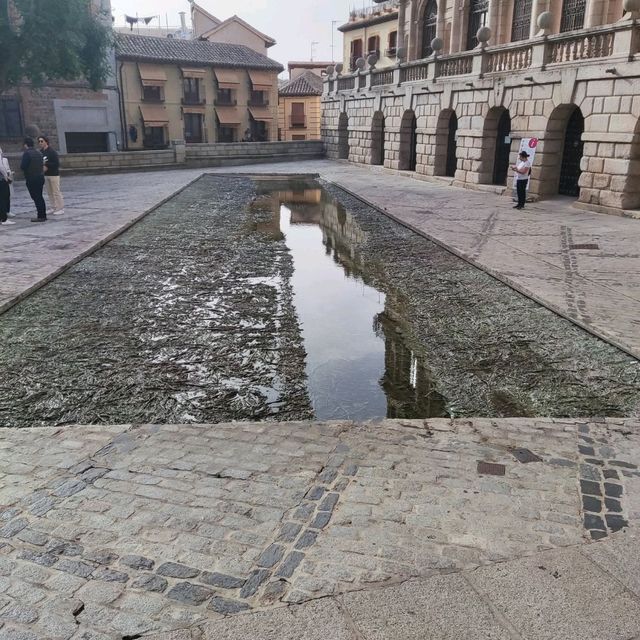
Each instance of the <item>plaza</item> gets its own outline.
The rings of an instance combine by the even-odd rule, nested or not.
[[[640,634],[637,540],[640,486],[637,409],[623,416],[389,419],[220,422],[216,424],[122,423],[73,424],[2,430],[1,439],[0,638],[201,640],[207,638],[572,638],[633,639]],[[516,212],[502,196],[435,184],[386,170],[327,160],[227,168],[92,176],[93,197],[87,200],[87,176],[66,176],[67,213],[41,226],[28,225],[29,203],[19,187],[14,201],[17,224],[0,233],[6,276],[1,289],[5,323],[83,262],[157,216],[170,215],[187,225],[190,189],[207,189],[226,180],[240,186],[243,175],[272,180],[285,175],[314,176],[371,216],[398,223],[415,239],[405,245],[434,242],[454,259],[530,298],[622,358],[637,359],[638,264],[636,220],[575,210],[568,201],[540,202]]]

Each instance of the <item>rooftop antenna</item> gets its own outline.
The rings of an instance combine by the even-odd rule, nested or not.
[[[331,23],[331,50],[332,62],[335,62],[335,58],[334,49],[335,48],[334,41],[334,37],[335,25],[337,25],[339,21],[337,20],[332,20]]]
[[[313,61],[314,55],[314,46],[318,44],[319,44],[319,42],[313,41],[311,43],[311,52],[310,61]]]

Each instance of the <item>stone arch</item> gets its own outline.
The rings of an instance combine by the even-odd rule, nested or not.
[[[436,130],[435,165],[434,175],[441,176],[455,177],[455,173],[457,169],[457,138],[458,120],[456,112],[452,109],[447,108],[442,110],[438,118]]]
[[[579,107],[574,104],[564,104],[556,107],[551,114],[548,121],[541,147],[537,153],[534,163],[539,166],[539,181],[538,192],[540,196],[549,196],[559,194],[578,196],[578,182],[580,174],[580,160],[582,156],[582,143],[578,134],[581,124],[584,131],[584,118]]]
[[[342,112],[339,117],[338,128],[338,159],[349,159],[349,118],[346,112]]]
[[[485,118],[483,130],[481,161],[479,172],[479,182],[485,184],[506,185],[508,176],[511,142],[510,138],[511,124],[511,117],[509,112],[505,107],[497,106],[490,109]]]
[[[385,117],[381,110],[374,113],[371,128],[371,165],[384,165],[385,157]]]
[[[625,182],[622,201],[623,208],[631,210],[640,210],[640,118],[636,126],[631,146],[629,167]]]
[[[404,112],[401,122],[399,138],[400,142],[399,147],[399,170],[415,171],[417,162],[417,119],[414,111],[409,109]]]

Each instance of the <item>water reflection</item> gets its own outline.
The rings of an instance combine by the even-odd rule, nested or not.
[[[272,181],[258,182],[259,197],[252,203],[253,212],[265,212],[256,225],[259,231],[274,239],[284,238],[294,263],[292,284],[296,309],[300,322],[307,356],[306,367],[309,392],[317,419],[364,419],[378,417],[430,417],[446,415],[445,400],[435,390],[435,385],[425,364],[426,358],[419,345],[411,343],[411,324],[402,302],[385,280],[382,267],[372,262],[366,263],[358,248],[365,240],[364,232],[349,213],[320,189],[303,183],[287,189],[291,184]]]

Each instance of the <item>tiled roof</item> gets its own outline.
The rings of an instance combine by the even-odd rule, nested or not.
[[[305,96],[322,95],[323,89],[323,81],[319,76],[311,71],[307,71],[302,74],[279,89],[279,96]]]
[[[197,40],[184,40],[168,38],[161,38],[129,34],[115,33],[116,56],[120,59],[137,60],[142,61],[187,64],[203,66],[213,66],[233,68],[244,68],[274,70],[278,72],[284,70],[281,64],[243,45],[219,43]]]

